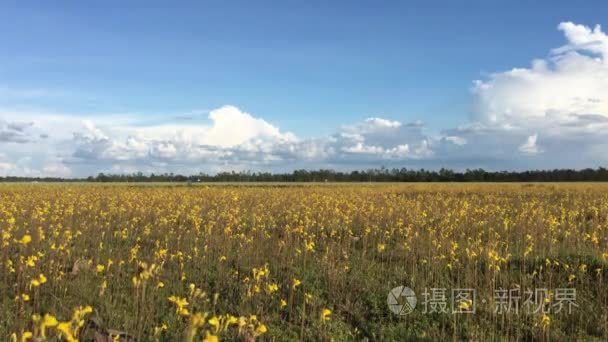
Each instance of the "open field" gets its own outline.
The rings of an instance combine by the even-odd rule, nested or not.
[[[0,338],[20,340],[86,340],[111,341],[111,336],[120,335],[121,341],[226,340],[402,340],[406,339],[503,340],[608,339],[608,185],[599,183],[565,184],[267,184],[254,186],[230,184],[185,186],[161,184],[146,186],[128,184],[94,185],[84,184],[1,184],[0,189],[0,230],[2,238],[0,285]],[[387,305],[390,290],[403,285],[415,291],[416,305],[397,295],[397,305]]]

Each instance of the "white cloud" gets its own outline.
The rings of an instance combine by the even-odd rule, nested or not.
[[[237,151],[247,151],[268,150],[270,146],[290,142],[295,142],[296,138],[292,133],[282,132],[276,127],[261,119],[255,118],[233,106],[225,106],[209,112],[210,123],[166,124],[147,126],[129,124],[116,126],[106,124],[105,127],[95,125],[90,121],[83,121],[83,131],[73,133],[76,150],[73,155],[78,160],[134,161],[142,163],[165,160],[187,163],[191,163],[228,156]]]
[[[558,25],[558,29],[565,35],[566,44],[552,50],[547,58],[533,60],[529,68],[517,68],[492,74],[487,79],[474,82],[473,93],[476,110],[470,122],[456,129],[449,129],[445,131],[439,145],[435,148],[437,157],[454,165],[473,167],[473,163],[488,168],[516,168],[520,169],[564,167],[597,167],[608,161],[608,154],[600,148],[608,138],[608,37],[599,26],[592,28],[567,22]],[[538,141],[542,135],[542,149]]]
[[[174,123],[147,125],[128,115],[107,117],[103,116],[80,117],[68,115],[36,113],[5,113],[5,117],[22,117],[28,119],[27,132],[20,136],[23,146],[11,152],[8,160],[15,159],[19,154],[32,156],[23,164],[29,168],[4,166],[5,173],[58,175],[65,176],[70,174],[84,176],[97,173],[133,170],[152,172],[170,171],[183,173],[226,169],[265,168],[287,169],[294,166],[307,167],[344,164],[353,165],[378,165],[388,162],[421,159],[431,156],[432,152],[426,136],[422,132],[423,125],[419,122],[408,124],[376,117],[351,125],[346,125],[330,136],[300,139],[290,132],[284,132],[261,118],[257,118],[233,106],[225,106],[209,112],[207,123],[190,120],[186,123]],[[26,127],[20,127],[19,131],[25,131]],[[17,126],[6,123],[6,127]]]
[[[358,142],[353,146],[344,147],[343,146],[342,151],[349,153],[360,154],[379,154],[384,152],[384,149],[380,147],[376,146],[367,146],[362,143],[363,142]]]
[[[534,155],[542,152],[538,145],[537,144],[538,134],[534,134],[534,135],[529,136],[526,141],[526,142],[519,146],[519,151],[525,154]]]
[[[563,32],[568,42],[565,46],[553,50],[551,57],[545,60],[534,60],[530,68],[516,68],[506,72],[495,73],[486,81],[476,81],[473,89],[477,102],[477,120],[491,124],[527,124],[528,120],[544,122],[549,121],[556,122],[570,120],[572,115],[593,114],[608,117],[608,64],[605,60],[608,56],[608,37],[598,25],[595,29],[567,22],[560,24],[558,28]]]
[[[604,58],[608,57],[608,37],[602,30],[600,25],[596,25],[593,29],[583,25],[578,25],[571,22],[561,22],[558,27],[561,31],[563,31],[569,43],[563,47],[553,50],[554,53],[559,54],[570,51],[574,51],[584,49],[600,55]]]
[[[371,118],[369,118],[365,120],[365,125],[368,127],[372,129],[377,128],[396,128],[401,127],[402,123],[381,118],[375,117]]]
[[[353,162],[355,159],[372,163],[381,164],[387,161],[421,159],[429,157],[432,153],[428,144],[427,138],[422,131],[424,125],[420,122],[405,124],[401,122],[374,117],[352,125],[344,126],[340,131],[333,135],[330,144],[333,151],[339,151],[335,153],[332,159]]]
[[[225,147],[233,147],[244,143],[253,139],[265,139],[283,141],[290,141],[295,139],[294,135],[290,133],[281,133],[278,128],[261,119],[252,117],[250,114],[244,112],[233,106],[225,106],[210,112],[209,117],[213,122],[208,131],[203,134],[203,139],[200,143],[211,145]]]

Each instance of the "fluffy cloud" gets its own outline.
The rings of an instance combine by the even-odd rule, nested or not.
[[[194,122],[147,125],[128,118],[117,120],[106,117],[81,117],[65,115],[28,113],[9,113],[4,116],[25,117],[32,123],[24,125],[7,124],[3,127],[23,134],[12,136],[11,142],[13,146],[20,142],[22,146],[13,150],[8,160],[16,159],[18,155],[30,155],[27,164],[29,170],[5,162],[0,172],[4,174],[39,174],[59,176],[74,174],[83,176],[99,172],[131,172],[137,170],[148,172],[180,172],[217,171],[223,169],[285,169],[289,166],[310,167],[322,167],[326,165],[374,165],[392,161],[417,160],[433,156],[426,136],[422,133],[423,125],[418,122],[409,124],[378,118],[371,118],[355,124],[342,127],[330,136],[300,139],[290,132],[284,132],[261,118],[257,118],[233,106],[225,106],[208,112],[208,122]]]
[[[432,153],[428,148],[427,138],[423,132],[423,125],[419,122],[407,124],[375,117],[353,125],[345,126],[331,138],[331,150],[336,152],[335,158],[344,160],[365,158],[369,161],[375,161],[380,163],[384,160],[396,160],[421,159],[429,157]]]
[[[608,37],[599,26],[592,28],[567,22],[558,25],[566,40],[566,44],[552,50],[546,59],[534,59],[529,68],[517,68],[492,74],[486,79],[474,81],[473,93],[476,110],[470,122],[456,129],[446,130],[438,150],[439,154],[445,156],[446,160],[476,162],[486,167],[503,168],[595,167],[608,162],[608,154],[600,148],[608,139]],[[447,146],[448,142],[463,146],[456,148]]]
[[[239,151],[256,151],[296,140],[296,136],[288,132],[282,133],[278,128],[259,118],[255,118],[233,106],[224,106],[210,112],[208,116],[210,123],[168,124],[145,126],[139,125],[97,126],[91,120],[83,121],[82,131],[74,132],[73,139],[75,149],[71,163],[98,161],[113,162],[129,161],[135,163],[199,163],[205,161],[217,161],[222,158],[226,158]]]
[[[116,133],[114,137],[110,137],[100,128],[87,121],[83,122],[83,130],[74,134],[73,140],[76,149],[72,156],[72,163],[98,161],[118,162],[125,161],[135,161],[141,163],[162,163],[199,164],[203,162],[218,164],[237,165],[243,163],[258,165],[271,165],[289,162],[325,162],[334,163],[359,160],[377,161],[393,159],[422,158],[430,154],[419,125],[404,125],[399,122],[376,118],[371,118],[357,124],[344,127],[331,136],[305,139],[299,139],[291,132],[282,132],[276,127],[261,119],[252,116],[232,106],[225,106],[210,112],[209,117],[211,124],[207,125],[166,125],[143,127],[120,127],[108,129]]]
[[[534,60],[530,68],[516,68],[506,72],[495,73],[486,81],[476,81],[473,89],[477,103],[477,120],[490,124],[505,124],[514,125],[525,124],[531,119],[534,123],[557,122],[565,122],[576,120],[579,115],[591,114],[608,117],[608,37],[598,25],[593,29],[567,22],[558,26],[567,39],[567,44],[552,51],[551,57],[545,60],[541,59]]]

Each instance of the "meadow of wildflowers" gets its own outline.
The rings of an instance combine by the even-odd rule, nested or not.
[[[0,227],[2,248],[0,258],[0,339],[18,341],[91,341],[354,340],[454,339],[458,340],[581,339],[607,340],[608,328],[608,186],[599,184],[516,184],[486,185],[478,184],[292,185],[141,186],[115,185],[4,184],[0,186]],[[405,315],[397,315],[387,307],[387,293],[401,284],[411,288],[418,297],[418,305]],[[431,308],[425,294],[441,289],[451,297],[453,289],[474,289],[475,298],[435,298]],[[575,289],[576,297],[570,298],[568,310],[559,306],[560,289]],[[501,294],[503,290],[515,291],[506,308]],[[524,304],[534,304],[534,310],[524,310]]]

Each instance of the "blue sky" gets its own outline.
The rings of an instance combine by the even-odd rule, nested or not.
[[[185,125],[183,118],[197,113],[203,116],[199,124],[209,124],[208,112],[229,105],[254,118],[259,118],[284,132],[292,133],[300,140],[331,136],[369,118],[380,118],[405,124],[418,120],[424,122],[426,134],[437,135],[470,123],[478,113],[479,94],[471,94],[475,79],[492,82],[492,75],[516,68],[529,68],[533,59],[551,60],[551,50],[567,44],[557,27],[562,21],[590,27],[605,23],[608,3],[601,1],[535,1],[401,1],[392,2],[352,1],[200,1],[189,3],[104,1],[93,4],[86,2],[8,2],[0,4],[0,96],[0,106],[5,124],[26,117],[25,121],[42,130],[33,114],[69,116],[93,121],[110,140],[111,118],[121,117],[132,126]],[[74,165],[67,160],[75,154],[55,148],[52,159],[64,165]],[[128,159],[118,163],[112,161],[96,168],[118,167],[125,162],[136,168],[142,161]],[[271,167],[266,164],[243,164],[239,162],[222,167]],[[454,155],[447,155],[429,165],[450,164]],[[527,162],[514,161],[499,167],[525,168]],[[301,159],[303,165],[335,165],[335,160],[310,163]],[[5,164],[16,164],[5,151]],[[467,157],[453,165],[460,167],[466,164]],[[539,163],[533,166],[554,166],[553,162]],[[364,166],[368,162],[355,160],[353,165]],[[587,161],[576,161],[574,166],[586,166]],[[47,158],[32,154],[31,160]],[[76,173],[96,171],[91,168]]]

